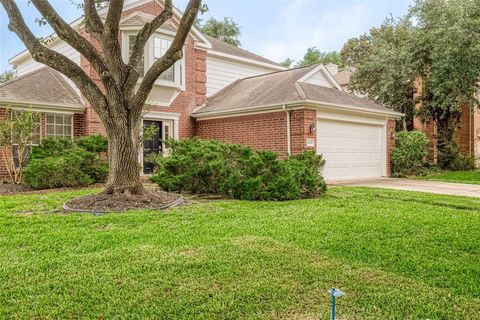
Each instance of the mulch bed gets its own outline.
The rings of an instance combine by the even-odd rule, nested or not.
[[[68,211],[75,212],[104,213],[111,212],[121,212],[129,210],[139,209],[160,210],[169,208],[182,203],[183,201],[183,197],[179,195],[165,192],[160,190],[150,190],[142,195],[133,195],[129,196],[121,195],[108,195],[102,194],[83,196],[85,197],[76,198],[65,203],[64,209]]]
[[[10,195],[20,193],[33,191],[33,189],[28,186],[24,185],[19,185],[7,183],[3,183],[1,184],[0,185],[0,195]]]

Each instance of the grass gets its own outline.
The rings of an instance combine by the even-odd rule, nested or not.
[[[432,173],[425,176],[419,177],[419,179],[435,181],[450,182],[455,183],[476,184],[480,184],[480,171],[446,171],[444,172]]]
[[[480,199],[365,188],[333,188],[324,198],[281,203],[228,201],[193,204],[165,212],[142,211],[96,216],[81,214],[64,215],[58,211],[64,201],[90,191],[0,197],[0,318],[147,319],[329,319],[330,298],[326,290],[334,285],[348,293],[337,302],[338,319],[480,319]]]

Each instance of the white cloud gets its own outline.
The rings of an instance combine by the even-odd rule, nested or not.
[[[293,0],[285,6],[280,15],[274,18],[269,22],[270,28],[266,30],[266,39],[259,47],[255,48],[255,52],[276,61],[281,61],[287,58],[300,59],[309,47],[316,47],[323,51],[339,50],[344,42],[351,37],[359,35],[359,30],[365,30],[365,24],[368,21],[369,13],[366,7],[360,4],[354,4],[350,2],[341,6],[331,6],[332,2],[320,6],[318,1],[306,0]],[[322,11],[322,7],[325,7],[325,11]]]

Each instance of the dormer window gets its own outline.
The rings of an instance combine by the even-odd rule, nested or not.
[[[141,78],[145,76],[145,74],[152,65],[165,54],[171,45],[173,40],[173,36],[158,32],[153,35],[146,44],[144,50],[144,54],[139,62],[137,69]],[[156,82],[157,86],[175,87],[185,91],[183,59],[181,59],[175,63],[175,64],[160,75]],[[123,48],[122,52],[125,63],[127,63],[135,44],[137,31],[135,30],[124,30],[122,38],[122,44]]]
[[[168,49],[171,45],[172,41],[165,39],[163,39],[158,37],[154,37],[154,62],[161,58],[167,51]],[[175,81],[175,65],[173,65],[163,73],[162,74],[159,78],[164,80]]]

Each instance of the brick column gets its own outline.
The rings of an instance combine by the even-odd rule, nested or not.
[[[316,111],[308,109],[292,110],[291,113],[291,142],[292,154],[296,154],[301,153],[305,150],[316,150],[316,130],[311,130],[312,125],[316,127]]]

